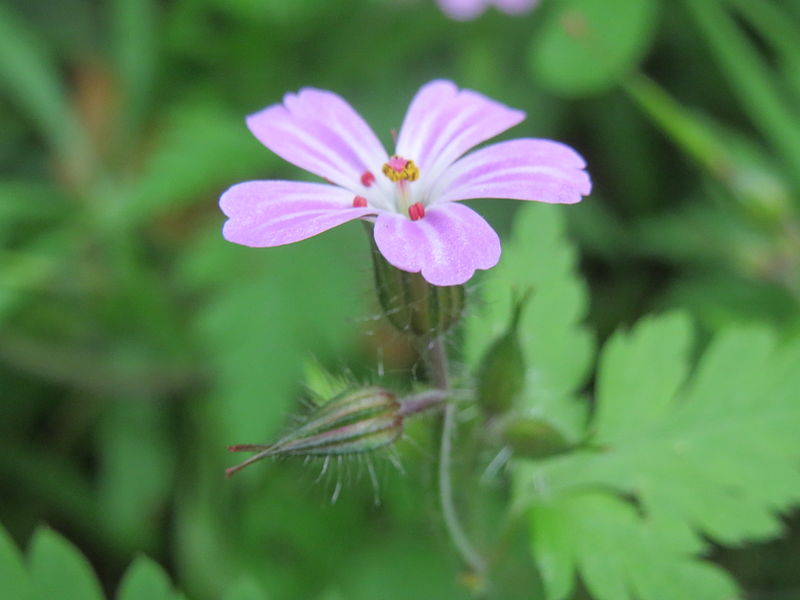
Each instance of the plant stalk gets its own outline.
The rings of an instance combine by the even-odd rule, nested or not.
[[[452,542],[464,561],[474,573],[482,576],[486,569],[486,562],[475,549],[466,534],[456,512],[451,477],[452,439],[455,427],[455,405],[451,402],[446,402],[444,408],[438,470],[439,497],[446,528]],[[439,335],[430,339],[426,354],[430,378],[436,387],[442,390],[449,390],[448,363],[443,337]]]

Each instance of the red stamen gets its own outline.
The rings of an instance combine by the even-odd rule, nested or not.
[[[360,178],[361,183],[366,187],[370,187],[375,181],[375,175],[369,171],[365,171]]]
[[[408,210],[409,218],[413,221],[419,220],[425,216],[425,210],[423,204],[418,202],[411,205]]]
[[[369,204],[368,203],[366,198],[362,196],[355,196],[353,200],[353,202],[352,206],[362,208],[360,207],[365,207]]]

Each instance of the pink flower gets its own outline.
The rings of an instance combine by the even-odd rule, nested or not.
[[[457,201],[478,198],[502,198],[576,204],[592,187],[582,158],[571,147],[546,139],[520,139],[493,144],[462,157],[465,152],[522,121],[525,114],[470,90],[459,90],[452,82],[439,80],[423,85],[411,103],[398,136],[395,154],[390,157],[371,129],[346,101],[332,92],[309,88],[285,96],[283,104],[274,104],[246,118],[248,126],[259,141],[286,160],[325,179],[328,183],[281,181],[251,181],[234,185],[221,196],[220,207],[229,218],[222,231],[228,241],[253,247],[271,247],[300,241],[357,218],[374,220],[375,243],[388,262],[402,270],[421,273],[429,283],[442,286],[462,284],[478,269],[489,269],[499,261],[500,245],[497,234],[480,215]]]
[[[468,20],[473,19],[480,15],[488,6],[493,5],[503,12],[514,15],[519,15],[532,10],[539,0],[438,0],[440,7],[449,17],[459,20]]]

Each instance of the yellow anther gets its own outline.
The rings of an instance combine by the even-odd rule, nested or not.
[[[419,177],[419,170],[413,161],[394,156],[388,162],[383,165],[382,170],[383,174],[393,182],[404,181],[416,181]]]

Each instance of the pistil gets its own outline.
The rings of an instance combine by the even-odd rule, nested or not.
[[[397,193],[397,201],[396,203],[398,211],[406,214],[413,220],[418,220],[424,216],[424,206],[420,203],[411,203],[410,183],[419,179],[419,169],[413,161],[400,156],[394,155],[382,166],[382,171],[385,176],[396,185]]]

